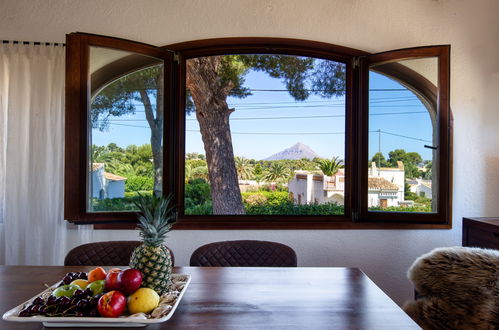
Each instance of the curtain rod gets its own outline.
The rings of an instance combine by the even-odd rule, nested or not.
[[[29,44],[40,45],[51,46],[49,45],[58,46],[65,46],[65,43],[59,43],[41,42],[35,42],[25,41],[7,40],[2,40],[2,43],[24,44],[25,45]]]

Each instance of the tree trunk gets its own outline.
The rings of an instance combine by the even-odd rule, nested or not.
[[[156,78],[157,84],[156,111],[156,116],[154,116],[153,108],[149,96],[145,90],[140,91],[141,100],[144,106],[146,118],[151,129],[151,138],[150,138],[153,160],[154,182],[154,194],[159,197],[162,193],[162,174],[163,156],[162,149],[163,127],[163,103],[164,105],[163,96],[163,85],[162,72],[160,72]]]
[[[245,214],[238,182],[231,136],[229,117],[234,110],[227,107],[226,99],[232,86],[222,86],[217,73],[220,60],[218,56],[189,59],[187,63],[187,86],[192,96],[196,109],[196,116],[199,124],[207,161],[213,207],[213,214],[222,215]]]

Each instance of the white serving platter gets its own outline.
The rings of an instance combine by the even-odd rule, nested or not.
[[[167,314],[159,318],[149,318],[143,315],[123,316],[117,318],[95,317],[51,317],[38,315],[27,317],[19,317],[18,314],[23,309],[26,304],[30,303],[37,297],[46,292],[51,291],[59,284],[59,282],[48,288],[42,292],[3,314],[3,320],[17,322],[42,322],[45,327],[143,327],[149,324],[161,323],[170,319],[173,315],[185,292],[191,280],[191,276],[186,274],[172,274],[172,279],[174,282],[176,278],[186,278],[182,288],[178,291],[179,293],[175,301],[171,306],[171,308]]]

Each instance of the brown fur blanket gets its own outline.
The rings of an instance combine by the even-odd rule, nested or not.
[[[476,248],[453,247],[449,248],[438,248],[418,258],[408,270],[408,277],[414,284],[416,291],[423,297],[407,304],[403,309],[424,329],[438,330],[449,329],[471,329],[475,330],[484,329],[499,329],[499,250],[489,250]]]

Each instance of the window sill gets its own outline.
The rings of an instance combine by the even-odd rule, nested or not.
[[[393,230],[416,229],[452,229],[452,224],[432,224],[393,222],[378,222],[374,223],[364,222],[344,222],[346,221],[328,222],[310,221],[297,223],[293,222],[282,223],[272,222],[259,223],[238,221],[234,223],[220,222],[188,221],[190,222],[178,223],[173,227],[173,230],[204,230],[208,229],[215,230],[307,230],[335,230]],[[94,224],[94,229],[99,230],[131,230],[136,229],[136,223],[108,223],[106,224]]]

